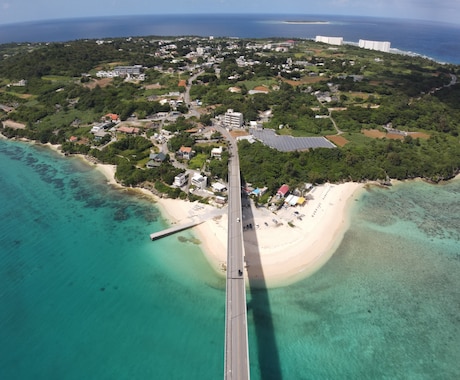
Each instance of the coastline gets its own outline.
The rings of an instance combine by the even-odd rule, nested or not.
[[[246,261],[245,276],[256,286],[276,287],[289,285],[311,275],[323,266],[337,249],[349,225],[349,207],[358,197],[365,184],[348,182],[343,184],[326,184],[315,187],[308,203],[300,209],[290,207],[281,209],[275,214],[263,207],[257,208],[251,202],[251,211],[243,210],[243,226],[253,225],[253,229],[247,228],[243,231]],[[226,263],[228,218],[226,214],[209,220],[194,228],[201,242],[203,252],[211,266],[223,276]],[[212,206],[171,199],[158,199],[157,203],[163,215],[174,223],[183,223],[198,215],[202,215],[211,210]],[[299,212],[299,216],[293,212]]]
[[[349,208],[352,200],[356,200],[365,184],[348,182],[340,184],[325,184],[316,186],[308,193],[306,205],[299,208],[283,208],[274,213],[263,207],[256,207],[251,201],[251,209],[244,208],[242,224],[247,227],[252,223],[253,229],[245,228],[243,233],[246,259],[245,275],[253,285],[264,287],[276,287],[289,285],[314,273],[333,255],[349,225]],[[127,188],[118,183],[115,178],[116,166],[94,162],[83,155],[74,155],[100,172],[106,179],[108,184],[124,190],[132,190],[150,198],[160,210],[164,218],[171,224],[185,223],[216,212],[216,208],[209,205],[177,199],[167,199],[158,197],[145,188]],[[218,274],[225,276],[225,270],[227,257],[227,236],[228,222],[226,213],[210,218],[194,228],[207,261]],[[61,146],[48,143],[43,145],[62,155]]]
[[[309,194],[307,204],[299,208],[283,208],[274,213],[263,207],[256,207],[251,201],[251,211],[243,210],[243,225],[253,224],[253,229],[247,229],[243,232],[246,258],[245,276],[256,286],[276,287],[289,285],[314,273],[333,255],[349,225],[349,207],[358,197],[365,184],[348,182],[340,184],[325,184],[314,187]],[[200,203],[176,199],[161,198],[144,188],[127,188],[118,183],[115,178],[116,166],[93,162],[83,155],[75,155],[99,171],[107,179],[107,183],[120,189],[135,191],[151,199],[160,210],[162,215],[171,225],[185,223],[208,216],[205,222],[193,228],[199,240],[204,255],[211,266],[219,274],[224,276],[227,258],[227,239],[228,221],[225,211],[220,215],[213,216],[216,212],[216,207]],[[60,154],[60,145],[44,144]]]
[[[300,208],[290,208],[280,210],[275,214],[264,207],[256,208],[251,202],[251,211],[243,210],[243,227],[252,223],[253,229],[247,228],[243,231],[246,261],[245,275],[255,287],[274,287],[287,286],[311,275],[321,268],[332,256],[341,242],[350,222],[350,207],[353,201],[357,200],[365,186],[364,184],[349,182],[341,184],[326,184],[315,187],[308,204]],[[227,257],[227,239],[228,219],[225,211],[224,214],[213,217],[192,229],[200,241],[202,250],[208,262],[217,273],[224,277]],[[141,192],[154,200],[164,218],[171,224],[181,224],[212,213],[217,208],[204,204],[175,199],[158,198],[146,189],[136,188]],[[111,171],[103,167],[99,167],[106,176],[110,176]],[[299,216],[293,212],[299,211]]]
[[[247,229],[243,232],[246,258],[245,276],[256,286],[276,287],[289,285],[311,275],[319,269],[329,260],[341,242],[344,234],[348,228],[350,215],[349,210],[352,201],[357,200],[365,185],[361,183],[348,182],[340,184],[325,184],[315,187],[309,194],[309,199],[306,205],[300,208],[283,208],[275,214],[264,207],[257,208],[251,201],[251,211],[243,210],[243,225],[253,224],[253,229]],[[153,200],[165,219],[172,225],[189,222],[210,215],[207,221],[193,228],[200,242],[201,248],[208,262],[217,273],[224,277],[227,257],[227,237],[228,221],[226,213],[212,217],[216,212],[216,207],[200,203],[176,199],[161,198],[142,188],[132,188]],[[94,167],[105,176],[109,184],[125,189],[114,178],[116,166],[96,163]],[[293,212],[299,212],[299,216]],[[88,162],[85,157],[80,156]]]
[[[350,218],[350,208],[352,201],[357,200],[364,188],[364,184],[349,182],[340,184],[332,184],[328,183],[314,187],[309,194],[307,204],[302,207],[294,209],[290,207],[279,210],[276,216],[276,226],[272,213],[265,209],[255,209],[254,220],[259,226],[254,233],[245,235],[245,246],[249,272],[255,285],[284,286],[291,284],[311,275],[321,268],[331,257],[335,252],[349,226]]]
[[[350,208],[353,202],[358,200],[363,190],[374,183],[347,182],[338,184],[326,183],[315,187],[307,194],[307,202],[304,206],[283,208],[275,213],[264,207],[257,207],[251,201],[251,209],[243,208],[243,220],[246,263],[245,274],[253,287],[276,287],[287,286],[311,275],[321,268],[332,256],[341,242],[350,222]],[[100,172],[106,179],[108,184],[123,190],[136,192],[150,199],[159,208],[163,218],[173,225],[193,221],[197,218],[203,218],[208,220],[192,229],[199,239],[203,254],[216,273],[225,277],[227,246],[227,237],[228,221],[224,206],[220,215],[216,207],[196,202],[158,197],[148,190],[140,187],[127,188],[115,180],[116,166],[95,162],[83,155],[74,155]],[[39,144],[45,146],[64,156],[59,145]],[[23,142],[37,143],[28,139]],[[460,180],[459,173],[454,179]],[[400,181],[391,181],[395,185]],[[0,138],[7,138],[0,134]]]

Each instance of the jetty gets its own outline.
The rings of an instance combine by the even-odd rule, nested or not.
[[[203,220],[198,220],[200,221],[195,221],[171,227],[164,230],[160,231],[150,234],[150,239],[153,241],[158,239],[175,233],[195,226],[200,224],[204,222]]]
[[[220,216],[226,213],[226,208],[222,209],[218,209],[207,212],[201,215],[190,215],[190,218],[194,218],[188,222],[182,223],[160,231],[150,234],[150,239],[153,241],[170,235],[193,227],[201,224],[215,217]]]

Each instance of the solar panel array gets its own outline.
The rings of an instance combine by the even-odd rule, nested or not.
[[[300,151],[308,149],[321,148],[335,148],[336,146],[324,137],[302,137],[284,136],[276,135],[275,131],[271,129],[251,129],[250,132],[254,137],[268,146],[283,152],[296,151]]]

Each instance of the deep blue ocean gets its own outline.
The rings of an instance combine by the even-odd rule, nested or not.
[[[224,378],[225,281],[209,266],[191,230],[152,243],[148,235],[167,226],[155,204],[136,193],[110,187],[99,170],[77,158],[64,157],[45,147],[28,143],[0,140],[0,379],[14,380],[111,379],[164,379],[211,380]],[[352,205],[351,225],[330,261],[312,276],[288,286],[272,289],[248,288],[248,322],[251,379],[418,379],[459,379],[460,374],[460,179],[432,186],[418,180],[401,183],[389,189],[365,189]]]
[[[359,39],[390,41],[393,48],[426,56],[441,62],[460,64],[460,24],[447,24],[425,21],[344,16],[298,15],[239,15],[152,15],[56,20],[0,25],[0,43],[17,42],[40,42],[65,41],[78,39],[138,36],[178,36],[193,35],[198,36],[266,38],[273,37],[313,39],[316,35],[341,36],[345,41],[358,43]],[[285,21],[326,21],[326,24],[299,24],[285,23]]]

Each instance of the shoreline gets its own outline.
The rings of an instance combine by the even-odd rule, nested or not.
[[[246,261],[244,275],[249,281],[249,286],[270,288],[290,285],[311,275],[321,268],[335,253],[349,227],[351,216],[350,209],[353,202],[358,200],[363,190],[374,182],[363,183],[348,182],[337,184],[326,183],[315,187],[307,194],[307,202],[304,206],[292,207],[284,207],[274,213],[263,207],[256,207],[252,201],[249,208],[244,206],[242,223]],[[170,225],[189,222],[209,214],[209,219],[192,229],[200,241],[201,250],[207,261],[218,275],[225,277],[226,269],[228,217],[226,213],[212,217],[218,208],[209,205],[177,199],[160,198],[147,189],[139,187],[125,187],[115,180],[116,166],[92,161],[82,154],[74,156],[99,171],[106,179],[108,184],[120,189],[136,192],[149,198],[159,209],[162,216]],[[59,145],[39,144],[48,147],[64,157]],[[23,140],[28,142],[37,143],[29,140]],[[454,178],[460,178],[460,174]]]
[[[254,228],[243,231],[246,261],[245,275],[253,286],[260,287],[275,287],[286,286],[309,276],[321,268],[332,256],[341,242],[350,222],[350,214],[349,210],[353,200],[357,200],[366,184],[349,182],[341,184],[326,184],[314,187],[312,198],[304,207],[295,209],[291,207],[281,209],[275,214],[263,207],[257,209],[251,201],[251,216],[246,215],[247,211],[243,210],[243,225],[252,223]],[[228,219],[226,212],[222,215],[216,216],[193,228],[193,232],[197,235],[203,254],[215,272],[224,277],[227,258],[227,241]],[[137,187],[132,189],[152,199],[170,225],[185,223],[217,211],[216,207],[196,202],[158,197],[146,189]],[[127,189],[114,180],[116,166],[96,163],[94,167],[106,177],[108,183],[122,189]],[[299,218],[293,211],[298,211],[304,218]],[[278,224],[272,223],[276,217]]]
[[[251,211],[243,209],[243,225],[253,224],[253,229],[247,229],[243,232],[246,260],[244,273],[253,287],[274,287],[287,286],[311,275],[321,268],[332,256],[341,242],[350,222],[350,214],[349,210],[353,200],[357,200],[361,191],[365,189],[365,183],[348,182],[339,184],[328,183],[314,187],[309,194],[307,204],[299,208],[287,207],[277,211],[276,214],[263,207],[257,208],[251,201]],[[215,213],[218,208],[205,204],[177,199],[161,198],[146,189],[140,187],[128,188],[118,183],[115,179],[116,166],[93,162],[83,155],[74,155],[99,171],[106,179],[108,184],[124,190],[131,190],[151,199],[159,209],[162,216],[171,225],[189,222],[197,218]],[[227,240],[228,220],[226,212],[207,220],[192,229],[199,240],[205,258],[218,275],[225,276],[227,256]],[[60,154],[59,145],[44,144]],[[299,211],[299,215],[293,213]],[[276,219],[277,223],[272,222]]]
[[[252,201],[249,208],[244,206],[242,222],[246,262],[244,271],[251,287],[280,287],[290,285],[311,275],[321,268],[335,253],[349,227],[351,216],[350,209],[353,202],[358,200],[363,190],[374,182],[363,183],[347,182],[338,184],[327,183],[314,187],[307,195],[307,202],[304,206],[294,207],[283,207],[274,213],[263,207],[256,207]],[[176,199],[160,198],[147,189],[139,187],[125,187],[115,180],[116,166],[92,161],[84,155],[73,155],[99,171],[106,179],[108,184],[120,189],[132,191],[151,199],[159,209],[162,216],[170,225],[189,222],[196,218],[209,217],[205,222],[192,229],[200,241],[201,249],[206,259],[216,273],[224,277],[226,272],[228,217],[224,210],[220,215],[216,215],[218,208],[210,205]],[[64,156],[59,145],[39,144],[45,146]],[[460,174],[454,178],[460,179]],[[24,141],[37,143],[29,140]]]
[[[255,286],[266,284],[269,288],[289,285],[311,275],[321,268],[332,256],[336,251],[350,225],[350,209],[353,200],[357,200],[365,186],[360,183],[347,182],[340,184],[332,184],[328,183],[314,187],[310,193],[308,203],[299,209],[290,207],[279,210],[276,216],[277,224],[273,226],[272,214],[267,215],[268,210],[263,209],[261,214],[254,214],[255,221],[263,220],[263,225],[258,223],[259,227],[254,233],[245,235],[245,245],[248,264],[248,270]],[[294,213],[299,212],[300,216]]]
[[[313,275],[334,255],[350,225],[351,219],[351,208],[354,201],[358,201],[363,191],[372,186],[382,186],[375,182],[357,183],[356,181],[337,184],[326,183],[316,186],[308,193],[307,204],[298,208],[289,207],[278,210],[276,214],[263,207],[256,208],[252,201],[250,213],[243,208],[243,226],[253,222],[253,228],[243,231],[246,263],[244,273],[251,287],[275,288],[287,286]],[[184,200],[158,197],[149,190],[141,187],[127,188],[115,180],[116,165],[105,164],[92,161],[83,155],[75,155],[104,175],[108,184],[123,190],[130,190],[151,199],[159,209],[162,216],[170,225],[186,223],[214,212],[219,209],[210,205]],[[224,211],[223,215],[217,215],[192,229],[199,240],[202,252],[208,262],[218,275],[225,277],[226,273],[228,216]],[[61,153],[58,145],[44,144]],[[394,185],[405,181],[391,180]],[[450,180],[460,180],[459,174]]]

